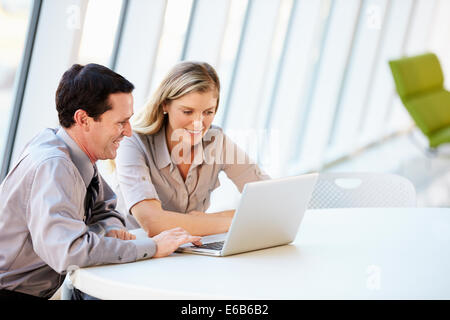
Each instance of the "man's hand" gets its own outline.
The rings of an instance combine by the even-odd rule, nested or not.
[[[135,240],[136,238],[136,236],[132,234],[125,230],[121,229],[113,229],[108,232],[107,232],[105,236],[107,237],[111,237],[116,238],[123,240]]]
[[[195,245],[201,245],[201,237],[197,236],[191,236],[188,232],[181,228],[176,228],[161,232],[153,238],[157,245],[157,249],[154,258],[163,257],[167,256],[173,253],[177,248],[183,244],[191,242]]]

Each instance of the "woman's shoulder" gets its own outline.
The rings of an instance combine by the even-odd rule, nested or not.
[[[150,135],[139,133],[133,130],[132,135],[128,137],[126,135],[123,139],[123,141],[121,141],[120,146],[126,146],[126,149],[127,148],[137,149],[141,151],[145,151],[149,148],[150,143],[153,139],[152,135]]]
[[[133,129],[132,134],[130,137],[124,137],[124,141],[125,140],[136,142],[146,142],[152,140],[157,136],[159,132],[154,134],[146,134],[138,132],[134,130]]]

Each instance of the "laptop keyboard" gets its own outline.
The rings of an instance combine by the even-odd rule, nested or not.
[[[202,246],[196,246],[199,248],[209,249],[216,250],[221,250],[223,248],[224,242],[225,241],[220,241],[218,242],[214,242],[206,244],[200,245]]]

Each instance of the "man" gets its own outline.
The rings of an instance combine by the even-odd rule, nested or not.
[[[200,238],[191,236],[185,231],[179,228],[163,232],[155,237],[138,240],[125,230],[123,216],[115,210],[116,196],[97,171],[96,160],[114,159],[120,142],[124,136],[131,136],[130,118],[133,113],[132,83],[105,67],[94,64],[83,66],[76,64],[63,74],[56,93],[56,106],[61,127],[56,129],[46,129],[30,141],[0,187],[0,297],[24,299],[39,297],[49,299],[60,286],[69,267],[82,267],[107,263],[123,263],[151,257],[161,257],[169,255],[180,245],[189,242],[199,243]]]

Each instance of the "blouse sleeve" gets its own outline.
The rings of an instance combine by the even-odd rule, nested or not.
[[[223,159],[222,157],[223,165],[223,169],[226,174],[233,182],[239,190],[241,193],[245,184],[251,182],[270,179],[270,176],[263,172],[255,162],[236,144],[227,136],[224,133],[223,138]]]
[[[134,134],[130,137],[125,137],[120,146],[117,153],[116,162],[117,179],[123,196],[127,211],[130,212],[130,209],[138,202],[148,199],[155,199],[159,200],[159,198],[150,176],[150,171],[145,159],[144,151],[137,141],[138,137]]]

